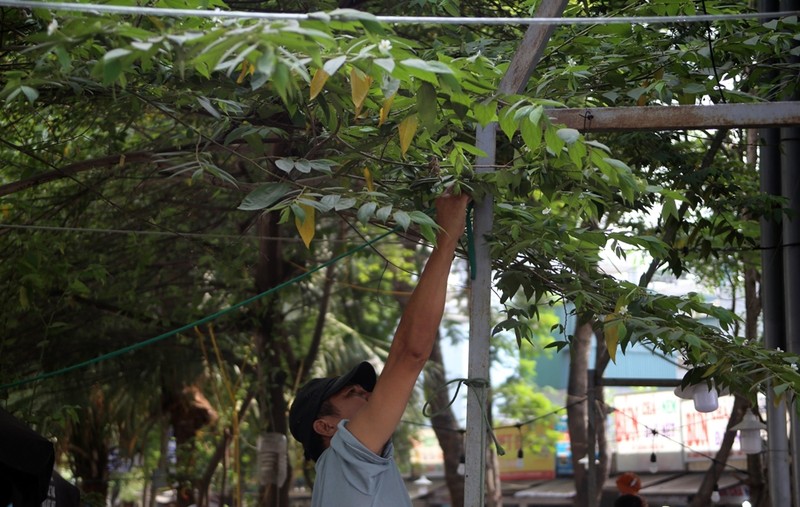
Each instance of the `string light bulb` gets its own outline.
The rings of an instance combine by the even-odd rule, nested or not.
[[[693,395],[694,408],[699,412],[706,413],[713,412],[717,410],[719,406],[717,390],[712,386],[706,386],[701,384],[696,386]]]
[[[649,469],[650,473],[654,474],[658,472],[658,465],[656,456],[655,451],[655,438],[658,434],[658,431],[655,429],[650,429],[652,439],[651,442],[651,451]]]
[[[516,425],[519,433],[519,449],[518,447],[516,466],[518,469],[522,469],[524,466],[523,438],[521,429],[521,425]]]
[[[730,429],[739,431],[739,441],[742,452],[749,454],[757,454],[762,451],[761,430],[766,428],[766,425],[759,420],[753,412],[747,411],[740,423]]]
[[[719,502],[721,497],[720,495],[719,488],[718,484],[715,483],[712,493],[710,498],[712,502],[717,503]]]
[[[461,476],[465,476],[465,458],[464,454],[461,454],[459,459],[459,463],[457,467],[457,474]]]

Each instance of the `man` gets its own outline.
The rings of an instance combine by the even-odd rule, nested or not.
[[[453,195],[447,192],[436,200],[436,216],[439,229],[436,245],[424,268],[396,330],[385,365],[379,379],[370,364],[365,362],[340,377],[311,380],[300,389],[290,410],[289,422],[291,432],[303,445],[306,458],[316,461],[316,479],[312,496],[312,507],[390,507],[411,505],[407,490],[393,459],[393,449],[390,439],[400,421],[417,379],[431,352],[443,314],[449,273],[459,239],[464,229],[468,195]]]

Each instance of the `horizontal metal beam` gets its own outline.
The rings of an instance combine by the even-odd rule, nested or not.
[[[570,128],[586,132],[601,131],[664,130],[683,130],[713,128],[750,128],[800,125],[800,102],[794,101],[740,104],[719,104],[704,106],[651,106],[572,109],[548,109],[547,114],[555,124],[563,124]]]
[[[599,381],[604,387],[615,386],[625,387],[630,386],[668,387],[675,387],[681,385],[681,379],[666,379],[644,378],[604,378]]]

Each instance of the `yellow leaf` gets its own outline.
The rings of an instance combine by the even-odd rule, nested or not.
[[[351,79],[351,93],[353,102],[355,106],[355,115],[358,116],[369,91],[372,82],[372,78],[353,66],[350,73]]]
[[[315,223],[314,214],[315,208],[305,204],[298,204],[305,211],[305,218],[302,222],[295,216],[295,225],[306,247],[309,248],[312,239],[313,239],[315,232]]]
[[[320,68],[315,72],[310,85],[310,100],[312,100],[320,93],[324,86],[327,80],[330,76],[324,69]]]
[[[247,74],[253,74],[255,67],[246,60],[242,62],[242,66],[241,71],[237,79],[236,84],[242,84]]]
[[[379,126],[380,126],[387,120],[389,112],[391,108],[394,98],[396,94],[392,94],[392,95],[385,99],[380,111]]]
[[[374,190],[374,184],[372,175],[368,167],[364,167],[363,172],[365,177],[367,188],[369,192],[373,192]]]
[[[614,313],[607,315],[604,321],[604,336],[609,355],[612,362],[616,363],[615,359],[619,338],[619,325],[621,321],[619,315]]]
[[[419,121],[417,115],[413,115],[405,118],[399,125],[399,131],[401,154],[404,156],[412,141],[416,132]]]
[[[645,106],[647,102],[647,95],[649,94],[643,93],[639,96],[639,97],[637,101],[637,106]],[[646,88],[649,86],[650,82],[646,80],[641,87]]]

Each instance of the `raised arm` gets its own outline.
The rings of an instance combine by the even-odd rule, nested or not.
[[[436,200],[436,221],[441,228],[437,236],[437,243],[423,270],[404,311],[392,342],[386,363],[367,404],[348,423],[348,429],[361,443],[374,452],[379,454],[393,434],[403,414],[417,379],[430,355],[444,311],[447,288],[447,282],[458,241],[464,230],[466,210],[469,197],[464,194],[456,196],[446,193]]]

